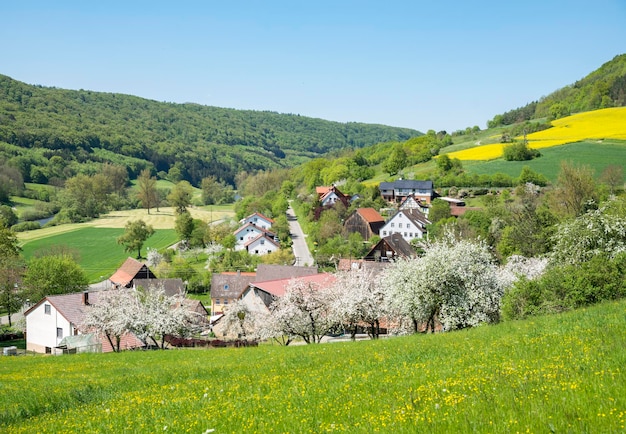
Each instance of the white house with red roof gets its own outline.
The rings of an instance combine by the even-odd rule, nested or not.
[[[234,235],[236,239],[235,250],[242,250],[246,249],[246,245],[253,240],[260,236],[265,235],[269,237],[274,238],[275,234],[261,227],[255,225],[251,223],[247,223],[234,231]]]
[[[264,229],[269,230],[275,222],[274,220],[260,213],[256,212],[245,218],[240,221],[241,226],[245,226],[246,224],[250,223],[256,226]]]
[[[91,303],[97,302],[100,292],[86,292],[47,296],[25,312],[26,326],[26,349],[33,352],[49,354],[61,354],[62,350],[58,348],[64,338],[81,335],[89,332],[81,329],[81,325],[86,311]],[[126,334],[121,338],[120,348],[125,349],[143,347],[144,343],[132,334]],[[107,339],[104,337],[98,338],[99,346],[95,351],[109,352],[113,351]]]

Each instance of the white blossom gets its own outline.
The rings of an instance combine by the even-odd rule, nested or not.
[[[465,240],[456,241],[452,237],[427,245],[425,255],[418,258],[401,260],[391,265],[385,272],[381,280],[385,289],[386,299],[390,314],[397,319],[398,324],[412,323],[414,331],[418,331],[420,326],[426,324],[427,328],[434,330],[436,320],[441,323],[443,330],[448,330],[474,326],[484,322],[490,322],[498,320],[502,289],[491,254],[484,243]]]

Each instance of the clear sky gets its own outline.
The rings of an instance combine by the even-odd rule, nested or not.
[[[276,111],[345,122],[353,121],[449,132],[478,124],[482,129],[495,114],[519,107],[578,80],[626,50],[626,0],[424,1],[369,0],[257,1],[132,1],[0,0],[0,73],[30,84],[130,94],[159,101],[188,102],[231,108]]]

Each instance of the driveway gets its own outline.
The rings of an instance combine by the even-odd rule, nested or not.
[[[292,247],[295,258],[295,266],[314,266],[314,259],[310,252],[306,242],[305,236],[298,221],[293,209],[289,206],[287,213],[287,219],[289,224],[290,234],[293,242]]]

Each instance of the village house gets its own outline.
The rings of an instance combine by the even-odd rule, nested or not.
[[[371,248],[364,258],[366,261],[385,262],[390,262],[402,258],[408,258],[417,256],[415,249],[406,241],[400,233],[393,233],[391,235],[381,238],[379,242]]]
[[[421,212],[428,217],[430,206],[429,204],[424,203],[413,196],[407,196],[399,205],[398,209],[402,210],[411,209],[417,209]]]
[[[224,313],[228,306],[239,299],[252,282],[261,281],[266,281],[287,278],[293,278],[318,274],[318,267],[300,267],[277,265],[263,264],[259,264],[256,272],[231,272],[217,273],[212,275],[211,284],[211,313],[213,318]]]
[[[404,180],[400,179],[392,182],[381,182],[379,185],[380,192],[382,198],[389,202],[396,203],[401,203],[406,197],[411,196],[427,204],[431,202],[435,195],[433,187],[433,182],[429,180],[420,181],[416,180]]]
[[[385,222],[382,216],[373,208],[358,208],[345,219],[344,226],[344,233],[347,234],[359,232],[365,241],[369,240],[373,235],[379,235],[380,229],[384,226]]]
[[[128,288],[132,287],[134,279],[156,279],[156,277],[147,266],[147,265],[129,256],[124,263],[118,269],[109,279],[112,286],[117,288],[124,287]]]
[[[398,232],[409,244],[414,239],[420,239],[424,237],[427,231],[425,226],[431,223],[422,212],[416,209],[408,209],[404,210],[398,210],[386,223],[381,229],[380,232],[381,237],[386,237]]]
[[[86,312],[90,305],[97,303],[101,295],[108,291],[122,291],[162,289],[167,296],[184,294],[186,290],[184,282],[180,279],[157,279],[146,265],[132,258],[128,258],[109,280],[113,286],[105,290],[83,292],[49,296],[45,297],[25,312],[27,350],[47,354],[60,354],[71,349],[75,351],[107,352],[114,351],[106,337],[97,337],[81,327]],[[201,326],[208,326],[208,312],[200,301],[186,299],[182,302],[188,310],[196,313],[197,323]],[[121,337],[120,349],[128,349],[143,347],[144,343],[132,334],[128,333]]]
[[[332,207],[335,203],[340,202],[347,208],[350,204],[350,197],[342,193],[338,188],[333,185],[329,187],[324,186],[316,187],[316,192],[318,195],[321,207]]]
[[[90,304],[96,303],[101,292],[86,292],[49,296],[45,297],[25,312],[26,324],[26,349],[33,352],[49,354],[60,354],[64,351],[62,343],[65,338],[90,333],[80,328],[86,311]],[[114,350],[106,338],[102,337],[95,340],[97,344],[89,343],[87,348],[81,347],[77,352],[85,351],[94,352],[110,352]],[[132,334],[125,334],[121,340],[120,348],[127,349],[143,347],[144,343]]]
[[[235,250],[246,250],[251,251],[246,247],[250,242],[262,236],[273,239],[277,243],[275,240],[276,235],[273,233],[262,227],[257,226],[249,222],[234,231],[234,235],[236,239]]]
[[[271,253],[280,250],[280,245],[274,236],[271,236],[267,233],[263,233],[254,238],[246,243],[244,246],[248,253],[255,255],[263,255]]]
[[[246,217],[240,221],[240,226],[244,226],[250,223],[257,227],[262,228],[268,231],[272,226],[275,223],[273,219],[267,217],[260,213],[256,212]]]

